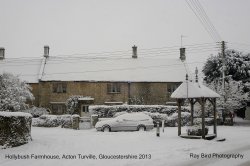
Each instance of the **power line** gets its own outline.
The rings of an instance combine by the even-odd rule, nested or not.
[[[221,40],[221,38],[219,34],[218,33],[210,20],[207,15],[201,4],[200,4],[198,0],[189,0],[191,1],[186,0],[186,4],[187,3],[189,7],[193,12],[196,16],[207,32],[214,41],[216,41],[216,42]]]
[[[103,57],[97,56],[91,57],[77,56],[67,57],[57,56],[53,56],[49,57],[52,62],[51,64],[58,62],[58,63],[62,62],[75,61],[84,61],[86,62],[99,61],[113,60],[128,59],[128,54],[121,54],[118,56],[109,56]],[[179,52],[179,48],[177,49],[163,49],[166,48],[171,48],[169,47],[161,47],[161,50],[153,50],[157,48],[146,49],[142,49],[146,51],[142,52],[139,51],[139,53],[143,55],[145,58],[150,57],[166,56],[175,55]],[[22,66],[27,65],[37,65],[41,63],[42,59],[37,59],[15,58],[13,59],[7,59],[1,62],[2,63],[7,63],[9,67],[10,66],[11,66],[13,62],[13,65],[18,65],[16,63],[18,63]],[[215,47],[216,48],[214,43],[201,43],[203,44],[198,44],[186,45],[189,46],[187,49],[190,53],[198,51],[214,51]],[[112,59],[106,59],[110,57],[112,57]],[[145,52],[147,51],[145,50],[151,50],[149,51]],[[20,64],[21,61],[22,64]],[[152,56],[147,56],[150,55]]]
[[[66,64],[79,62],[84,63],[86,63],[102,61],[112,61],[127,60],[132,58],[119,57],[115,57],[117,58],[109,58],[111,59],[105,58],[100,58],[86,59],[82,58],[70,59],[51,59],[51,61],[48,61],[48,64],[52,65],[53,64],[62,64],[68,63]],[[162,57],[171,56],[175,56],[180,51],[178,50],[174,52],[172,52],[164,51],[156,53],[153,54],[155,55],[149,56],[145,56],[144,58]],[[191,53],[204,52],[219,51],[215,48],[200,48],[198,49],[193,49],[187,50],[187,53],[189,54]],[[25,66],[34,65],[38,65],[41,63],[32,63],[28,61],[21,64],[8,64],[8,66]],[[166,54],[167,52],[167,56]]]
[[[195,10],[195,9],[188,0],[186,0],[187,3],[190,9],[191,9],[198,19],[209,35],[214,41],[217,41],[216,38],[214,38],[213,34],[212,34],[203,21],[205,21],[201,18],[200,18],[198,14]]]
[[[65,54],[54,56],[50,56],[53,57],[63,58],[68,57],[70,58],[75,57],[84,57],[81,55],[99,55],[97,56],[93,56],[96,57],[105,56],[109,55],[108,57],[112,57],[110,55],[127,55],[133,51],[131,50],[122,50],[124,51],[119,51],[107,52],[107,51],[92,53],[83,53]],[[161,49],[176,50],[174,49],[178,50],[179,48],[179,46],[164,46],[166,47],[150,48],[140,49],[139,52],[140,53],[146,52],[150,50],[163,50]],[[21,57],[17,58],[6,58],[6,60],[18,61],[21,60],[33,61],[42,60],[42,57],[36,58],[32,57]],[[186,45],[186,47],[203,47],[211,45],[213,45],[216,43],[202,43],[198,44],[194,44]]]
[[[211,33],[216,39],[217,41],[221,41],[221,39],[220,35],[219,35],[211,22],[203,8],[198,0],[192,0],[190,1],[194,2],[194,4],[198,12],[198,13],[204,21],[205,25],[206,26],[207,26]]]
[[[228,44],[227,44],[230,48],[228,49],[232,49],[240,51],[245,53],[248,54],[250,53],[250,44],[249,43],[245,43],[233,42],[228,42]]]
[[[242,45],[250,47],[250,44],[248,43],[234,42],[227,42],[230,44]]]
[[[176,64],[161,65],[147,66],[136,67],[126,68],[111,69],[97,70],[93,70],[78,72],[69,72],[53,73],[47,73],[47,74],[45,73],[44,75],[53,75],[70,74],[81,74],[86,73],[101,72],[118,71],[130,70],[143,69],[157,68],[162,67],[176,66],[180,66],[184,64],[182,63],[178,63]],[[40,74],[22,74],[19,76],[37,76]],[[185,63],[188,64],[196,64],[203,63],[206,61],[196,61],[198,62]]]
[[[200,0],[194,0],[195,3],[197,7],[200,12],[200,13],[203,17],[205,20],[207,24],[210,28],[219,41],[223,40],[222,39],[221,37],[214,26],[206,13],[204,9],[199,1]]]

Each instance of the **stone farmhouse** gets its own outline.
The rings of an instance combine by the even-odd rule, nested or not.
[[[156,57],[139,57],[137,51],[137,47],[133,45],[131,55],[111,57],[93,56],[88,57],[76,56],[49,56],[49,46],[44,46],[44,55],[37,59],[23,58],[5,58],[5,49],[0,47],[0,73],[5,72],[11,73],[17,76],[31,85],[33,95],[36,97],[32,104],[38,107],[44,107],[50,110],[52,114],[62,114],[66,111],[65,102],[71,95],[80,95],[84,97],[79,98],[80,108],[80,115],[84,115],[88,110],[88,106],[92,104],[96,105],[135,104],[144,104],[148,105],[161,104],[165,104],[171,102],[170,95],[182,82],[185,78],[186,72],[185,63],[185,48],[180,48],[180,55],[173,59],[160,59]]]

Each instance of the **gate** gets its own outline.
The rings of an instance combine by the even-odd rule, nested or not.
[[[90,116],[86,116],[84,117],[80,117],[79,124],[79,129],[82,130],[87,129],[91,129],[91,117]]]

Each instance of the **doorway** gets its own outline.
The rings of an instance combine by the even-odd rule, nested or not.
[[[90,116],[89,109],[89,105],[82,105],[81,107],[81,111],[80,116],[82,117],[86,116],[84,117],[89,116]]]

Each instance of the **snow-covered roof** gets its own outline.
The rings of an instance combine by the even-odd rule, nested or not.
[[[98,57],[70,57],[55,57],[51,56],[47,58],[33,59],[8,59],[0,60],[0,73],[7,72],[18,75],[20,79],[25,81],[29,83],[38,83],[39,80],[44,81],[105,81],[128,82],[182,82],[185,77],[186,72],[185,67],[183,63],[179,58],[173,59],[168,59],[144,58],[140,57],[136,58],[128,57],[130,58]]]
[[[187,98],[202,98],[200,97],[209,98],[217,98],[221,96],[215,92],[202,84],[198,82],[193,82],[187,81],[187,82],[185,81],[172,93],[171,98],[182,98],[180,99]]]
[[[131,82],[181,82],[185,77],[186,71],[183,63],[179,58],[173,59],[169,59],[137,58],[101,58],[75,59],[66,61],[57,57],[49,57],[47,60],[44,71],[44,73],[41,79],[43,81],[117,81],[124,82],[122,81]]]
[[[38,74],[41,67],[42,58],[38,59],[30,59],[26,58],[24,59],[8,59],[0,60],[0,74],[5,72],[7,73],[11,73],[15,75],[19,76],[20,79],[29,83],[38,83]]]

